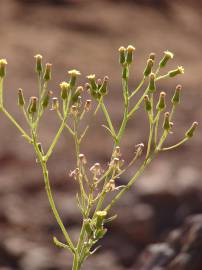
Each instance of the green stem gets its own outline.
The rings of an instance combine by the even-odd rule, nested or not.
[[[132,93],[129,97],[129,100],[138,92],[144,83],[146,78],[144,76],[143,78],[137,87]]]
[[[115,144],[116,146],[120,144],[120,141],[122,137],[126,127],[128,120],[128,109],[129,105],[128,88],[128,76],[126,79],[122,79],[123,90],[124,104],[124,114],[122,122],[120,128],[118,132],[117,138]]]
[[[149,136],[147,148],[146,159],[148,158],[150,154],[152,141],[153,133],[154,126],[151,120],[150,121],[150,127]]]
[[[24,138],[30,143],[32,143],[32,139],[30,137],[24,130],[17,122],[11,114],[3,107],[1,109],[2,111],[9,119],[16,127],[21,133]]]
[[[116,138],[116,134],[112,123],[109,115],[105,105],[102,99],[101,104],[101,106],[105,116],[110,129],[112,133],[114,138]]]
[[[75,249],[73,244],[68,234],[60,217],[55,204],[51,190],[51,189],[48,172],[47,168],[46,161],[44,161],[43,157],[38,147],[36,140],[36,137],[33,133],[33,143],[35,150],[40,162],[42,168],[44,179],[46,192],[48,197],[49,202],[55,218],[58,224],[61,229],[66,240],[70,248],[73,253],[75,252]]]
[[[66,119],[63,119],[63,120],[57,133],[52,142],[51,146],[49,148],[45,157],[46,160],[48,160],[50,156],[51,155],[54,148],[64,128],[66,124]]]
[[[169,76],[169,74],[165,74],[165,75],[160,76],[156,78],[156,81],[170,77]]]
[[[162,147],[161,151],[165,151],[174,149],[178,147],[187,141],[188,139],[186,136],[185,138],[181,140],[181,141],[174,145],[169,147],[163,148]]]
[[[158,131],[159,121],[160,115],[160,111],[158,111],[156,117],[154,121],[155,126],[154,137],[154,145],[156,148],[157,143]]]
[[[144,96],[148,93],[149,89],[150,88],[147,88],[144,93],[133,108],[134,109],[130,109],[132,110],[128,113],[128,119],[138,110],[140,106],[144,99]]]
[[[150,164],[154,157],[154,155],[152,156],[146,160],[144,162],[135,174],[124,188],[114,197],[110,203],[104,210],[108,212],[111,208],[122,196],[129,188],[130,190],[130,188],[138,178],[144,171],[146,167]]]

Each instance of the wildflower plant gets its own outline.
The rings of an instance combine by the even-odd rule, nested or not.
[[[53,97],[53,93],[49,89],[49,83],[51,79],[52,65],[48,63],[44,66],[42,62],[42,58],[39,54],[35,56],[36,64],[35,69],[38,81],[38,95],[30,97],[27,105],[22,89],[18,89],[18,105],[24,116],[29,129],[29,134],[6,109],[3,102],[3,84],[6,74],[6,67],[7,63],[5,59],[0,59],[0,110],[14,125],[19,131],[27,142],[33,146],[38,163],[42,169],[46,192],[54,216],[64,236],[63,242],[53,237],[54,245],[69,250],[73,255],[73,261],[72,270],[80,270],[84,261],[98,249],[97,243],[107,232],[107,223],[112,221],[117,217],[110,214],[111,209],[116,203],[131,187],[157,155],[164,151],[172,150],[182,145],[193,136],[198,123],[194,122],[179,142],[171,146],[165,146],[165,142],[173,128],[173,117],[176,109],[180,102],[182,89],[180,85],[176,87],[171,100],[172,108],[170,112],[166,112],[166,92],[158,92],[158,82],[163,79],[171,78],[184,73],[184,68],[180,66],[164,75],[159,74],[174,56],[171,52],[165,51],[161,61],[156,66],[156,57],[154,53],[150,54],[145,67],[142,80],[135,89],[129,89],[129,74],[134,55],[135,48],[131,46],[119,48],[119,60],[122,71],[121,75],[122,81],[123,115],[120,126],[115,126],[105,103],[107,97],[109,80],[107,76],[98,80],[94,74],[87,76],[87,83],[83,86],[78,86],[80,71],[72,70],[68,72],[68,81],[60,82],[60,97]],[[75,169],[70,172],[70,176],[75,179],[78,185],[78,191],[76,195],[77,203],[81,213],[82,223],[79,237],[77,243],[73,243],[68,228],[65,227],[55,204],[49,179],[48,162],[64,129],[71,134],[74,141],[76,162]],[[111,155],[105,168],[101,167],[100,163],[95,162],[93,166],[88,167],[87,158],[80,150],[83,139],[87,134],[89,125],[82,130],[80,125],[84,118],[91,116],[96,117],[98,110],[102,111],[106,121],[105,127],[109,132],[112,142]],[[142,142],[137,142],[132,160],[127,164],[123,163],[120,145],[128,123],[142,105],[144,106],[148,121],[149,127],[148,141],[145,146]],[[39,137],[39,125],[46,110],[52,110],[57,114],[60,124],[49,147],[45,151]],[[118,186],[118,178],[127,171],[131,166],[134,170],[133,175],[126,185]],[[138,99],[136,94],[142,91],[142,95]],[[90,97],[85,99],[86,91]],[[135,164],[140,157],[141,163]]]

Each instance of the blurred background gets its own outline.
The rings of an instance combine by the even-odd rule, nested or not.
[[[132,43],[136,48],[134,64],[131,71],[130,86],[135,87],[142,78],[142,72],[150,52],[155,52],[159,60],[167,49],[175,54],[174,60],[169,63],[169,69],[175,69],[177,65],[184,65],[186,74],[169,80],[165,80],[158,84],[159,91],[167,91],[167,97],[171,96],[177,83],[183,84],[183,101],[179,107],[174,119],[174,133],[169,137],[168,146],[178,142],[193,121],[202,119],[202,93],[201,89],[202,55],[201,45],[202,37],[201,29],[202,25],[202,1],[177,0],[173,1],[158,0],[23,0],[0,0],[0,58],[7,58],[8,68],[5,86],[5,105],[25,127],[23,118],[17,105],[17,88],[22,87],[27,99],[37,91],[37,83],[34,71],[34,54],[41,53],[45,61],[53,64],[53,78],[49,88],[58,96],[58,84],[67,78],[67,71],[73,68],[80,70],[83,76],[82,84],[87,74],[94,73],[101,78],[107,74],[110,78],[110,90],[108,104],[115,126],[120,123],[122,113],[120,71],[118,60],[118,48]],[[201,135],[202,129],[201,124],[195,137],[178,150],[163,154],[150,167],[136,184],[132,190],[125,195],[115,208],[119,216],[110,227],[99,252],[87,261],[83,269],[102,269],[121,270],[125,269],[150,270],[202,270],[202,222]],[[71,269],[71,257],[66,251],[56,248],[52,242],[52,236],[56,235],[62,240],[60,232],[50,210],[44,189],[42,176],[31,147],[23,139],[7,119],[1,114],[0,174],[0,270],[60,270]],[[80,224],[80,214],[76,208],[75,195],[77,186],[68,176],[68,171],[74,168],[72,139],[64,133],[49,164],[51,180],[55,194],[55,199],[65,224],[69,227],[73,239],[77,237]],[[90,166],[96,161],[106,165],[111,143],[111,139],[105,131],[93,123],[89,137],[84,142],[82,150],[86,155]],[[137,143],[146,142],[148,128],[144,112],[140,111],[136,119],[132,119],[128,127],[126,136],[122,144],[124,159],[128,160],[133,153]],[[45,117],[40,134],[45,147],[50,143],[59,122],[53,112],[49,112]],[[133,173],[130,172],[119,181],[124,184]],[[100,122],[105,123],[100,112]]]

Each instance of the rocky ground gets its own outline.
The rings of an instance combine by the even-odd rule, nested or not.
[[[183,83],[183,101],[175,118],[175,132],[170,138],[169,145],[176,142],[194,120],[200,121],[202,117],[201,101],[202,96],[201,87],[201,28],[202,22],[200,1],[163,1],[153,0],[135,1],[62,0],[58,1],[2,0],[0,8],[0,57],[6,57],[8,61],[8,78],[5,84],[5,104],[20,122],[22,117],[16,104],[17,88],[22,87],[27,97],[35,92],[36,84],[33,68],[34,64],[33,54],[40,53],[53,64],[54,73],[51,87],[56,93],[58,83],[65,79],[68,69],[77,68],[85,75],[95,72],[99,76],[109,75],[110,83],[109,104],[115,123],[120,122],[122,111],[119,97],[120,83],[120,69],[117,59],[117,49],[122,45],[133,44],[136,48],[136,56],[130,83],[131,87],[137,84],[149,53],[154,50],[160,57],[165,49],[175,52],[175,58],[171,66],[184,65],[186,71],[184,76],[160,84],[158,88],[169,92],[179,83]],[[202,270],[202,230],[201,133],[202,129],[200,125],[198,134],[188,143],[179,150],[164,154],[154,162],[129,193],[119,203],[115,210],[120,214],[109,228],[108,234],[102,242],[102,249],[84,265],[84,269],[145,270]],[[0,153],[0,270],[56,270],[71,269],[71,256],[65,251],[56,249],[52,242],[52,235],[60,236],[60,232],[51,215],[43,185],[40,169],[36,166],[31,147],[27,146],[24,141],[6,119],[1,116]],[[75,197],[76,186],[68,177],[67,171],[73,168],[71,139],[64,136],[49,164],[51,177],[56,200],[65,223],[70,228],[72,237],[76,238],[78,234],[80,215],[76,208]],[[97,130],[96,124],[83,148],[90,162],[97,161],[105,162],[111,142],[104,131]],[[131,155],[135,144],[146,140],[146,128],[143,112],[141,112],[135,121],[131,121],[122,147],[126,161]],[[57,124],[53,115],[45,119],[41,134],[45,147],[49,144]],[[126,182],[131,172],[120,181]]]

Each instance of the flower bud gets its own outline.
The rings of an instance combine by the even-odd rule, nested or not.
[[[103,226],[104,219],[106,218],[107,214],[107,212],[105,211],[97,211],[96,214],[97,219],[96,222],[96,228],[99,228]]]
[[[1,78],[5,77],[6,73],[6,67],[7,63],[6,59],[0,59],[0,78]]]
[[[95,235],[94,234],[95,239],[99,239],[103,238],[107,231],[106,227],[104,230],[104,228],[100,228],[102,229],[96,230]]]
[[[149,76],[150,72],[151,73],[154,62],[152,59],[148,59],[147,62],[147,63],[146,67],[144,71],[144,75],[145,77]]]
[[[174,77],[179,74],[184,74],[184,68],[182,66],[178,66],[178,68],[174,70],[168,72],[169,77]]]
[[[198,126],[198,122],[193,122],[192,126],[190,128],[185,134],[185,135],[187,138],[191,138],[194,134],[195,131]]]
[[[135,50],[136,49],[132,46],[130,44],[127,48],[126,58],[126,62],[129,66],[132,62],[133,60],[133,53]]]
[[[159,98],[159,100],[157,104],[156,109],[160,111],[164,110],[166,106],[165,102],[165,98],[166,94],[165,92],[161,92]]]
[[[29,102],[28,109],[28,113],[32,114],[36,112],[37,110],[37,104],[38,98],[33,96],[34,97],[31,97]]]
[[[76,80],[79,75],[81,75],[80,71],[78,71],[74,69],[69,71],[68,72],[69,76],[70,74],[70,80],[69,84],[71,88],[75,87],[76,83]]]
[[[71,99],[73,104],[77,102],[78,102],[80,96],[83,91],[83,88],[84,87],[81,86],[77,87],[77,88]]]
[[[53,97],[52,99],[52,103],[51,110],[58,110],[59,106],[59,102],[57,97]]]
[[[70,87],[69,83],[68,83],[64,81],[61,83],[60,84],[61,92],[61,96],[63,100],[67,99],[69,87]]]
[[[48,91],[44,98],[42,102],[42,105],[43,109],[47,108],[51,97],[53,93],[52,91]]]
[[[51,78],[51,70],[52,64],[48,63],[47,63],[45,67],[44,76],[45,77],[43,77],[45,81],[49,81]]]
[[[87,233],[89,238],[90,237],[91,237],[93,233],[93,231],[90,224],[91,220],[89,219],[84,219],[84,224],[85,230]]]
[[[126,52],[126,48],[122,46],[119,48],[119,62],[122,66],[125,62]]]
[[[92,100],[88,99],[88,101],[87,99],[84,106],[84,110],[88,112],[91,108]]]
[[[173,94],[172,100],[171,100],[174,105],[181,103],[180,102],[180,97],[182,86],[181,85],[177,85],[175,91],[174,96]]]
[[[152,108],[151,103],[149,99],[149,96],[147,95],[144,96],[145,108],[147,112],[150,112]]]
[[[149,80],[150,78],[149,83],[149,92],[151,93],[155,92],[156,88],[155,79],[156,77],[154,73],[151,73],[150,76]]]
[[[164,115],[163,129],[167,131],[169,131],[171,127],[170,122],[170,116],[169,112],[166,112]]]
[[[108,90],[108,82],[109,78],[106,76],[105,76],[102,84],[99,90],[100,94],[103,96],[107,94]]]
[[[92,74],[86,77],[89,79],[90,85],[93,90],[93,91],[97,91],[98,89],[95,78],[95,74]]]
[[[160,66],[161,68],[166,66],[167,62],[171,59],[173,59],[174,55],[172,52],[166,51],[164,53],[164,57],[162,59],[159,64],[159,68]]]
[[[150,53],[149,58],[150,59],[154,61],[155,59],[156,54],[154,53]]]
[[[97,79],[97,88],[100,89],[102,85],[102,81],[99,77],[99,79]]]
[[[25,101],[23,93],[23,90],[22,89],[18,89],[18,105],[23,107],[25,105]]]
[[[42,57],[43,59],[42,55],[38,54],[34,56],[36,60],[36,65],[35,69],[37,73],[41,74],[43,70],[42,61]]]
[[[96,99],[100,99],[101,97],[101,95],[98,91],[98,86],[97,86],[95,78],[95,74],[92,74],[86,77],[89,79],[90,85],[90,93],[92,97]]]

